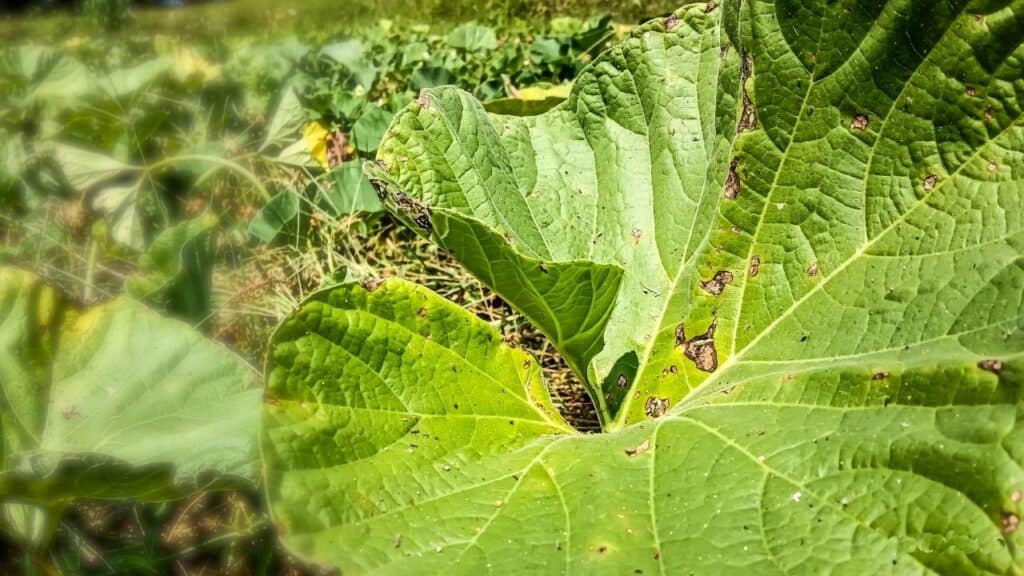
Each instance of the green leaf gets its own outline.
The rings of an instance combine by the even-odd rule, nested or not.
[[[1023,231],[1008,214],[1017,208],[1015,163],[1020,149],[1018,93],[1003,86],[1018,70],[1021,30],[999,12],[983,16],[961,4],[928,12],[927,34],[911,22],[923,11],[896,1],[871,10],[826,4],[806,14],[772,2],[750,2],[741,13],[733,2],[704,14],[699,6],[642,28],[600,58],[578,78],[566,103],[541,116],[524,118],[489,116],[465,93],[451,89],[430,90],[396,117],[371,172],[390,191],[388,205],[400,216],[410,211],[472,223],[489,233],[457,238],[436,224],[429,230],[438,242],[546,332],[587,381],[609,430],[646,418],[645,398],[668,398],[673,405],[701,390],[725,388],[756,371],[816,370],[837,360],[874,365],[886,350],[920,346],[994,323],[981,309],[1001,297],[1014,304],[1001,330],[1016,327],[1018,299],[1012,296]],[[574,307],[548,318],[533,311],[565,303],[565,294],[538,295],[520,278],[493,278],[491,261],[507,261],[507,252],[585,270],[598,265],[622,268],[622,289],[601,333],[604,341],[580,354],[561,345],[561,325],[595,312],[595,305],[574,297]],[[816,50],[817,38],[830,37],[830,50]],[[999,45],[999,56],[980,52]],[[941,310],[931,301],[942,292]],[[508,239],[499,249],[493,237]]]
[[[352,135],[356,148],[361,151],[371,153],[377,150],[392,118],[392,114],[375,104],[365,104],[359,117],[352,127]]]
[[[154,240],[139,260],[139,273],[128,280],[127,290],[135,296],[153,303],[179,317],[198,324],[207,319],[211,311],[211,300],[214,244],[214,234],[217,224],[217,218],[211,214],[205,213],[197,217],[164,229]]]
[[[163,56],[147,60],[135,66],[126,68],[120,68],[112,71],[103,78],[101,85],[111,97],[122,98],[136,93],[152,83],[170,71],[174,63],[172,58]]]
[[[349,162],[335,168],[330,174],[330,180],[327,187],[320,191],[318,195],[318,203],[324,207],[327,212],[336,217],[361,212],[374,213],[384,210],[375,190],[362,170],[359,162]]]
[[[527,117],[489,116],[470,95],[452,88],[429,90],[396,117],[370,174],[389,190],[384,201],[400,217],[432,214],[431,237],[544,331],[574,369],[589,383],[602,420],[610,423],[623,414],[619,408],[639,388],[635,376],[643,372],[660,333],[673,335],[686,301],[674,294],[693,280],[695,252],[705,245],[730,159],[731,142],[735,133],[740,74],[739,51],[720,49],[729,42],[722,16],[735,13],[723,9],[705,13],[698,8],[681,12],[670,26],[659,20],[641,28],[619,46],[598,58],[575,82],[567,101],[543,115]],[[606,100],[605,92],[613,93],[618,100]]]
[[[99,185],[124,175],[140,172],[140,168],[123,162],[108,155],[72,145],[60,143],[53,143],[47,151],[55,160],[68,184],[75,190],[81,192],[87,192]]]
[[[131,300],[121,300],[82,312],[75,311],[32,275],[6,268],[0,270],[0,423],[4,458],[0,470],[0,501],[29,501],[57,508],[77,498],[169,498],[197,488],[252,482],[256,479],[255,455],[260,392],[256,373],[241,359],[178,321],[166,320]]]
[[[497,114],[517,116],[528,116],[542,114],[566,100],[571,92],[571,84],[562,84],[556,85],[542,84],[519,89],[513,97],[493,100],[484,103],[485,110],[493,114]]]
[[[497,40],[493,29],[470,22],[462,25],[456,28],[449,33],[447,40],[450,46],[472,52],[484,50],[492,50],[497,48]]]
[[[277,330],[268,356],[262,442],[268,492],[277,529],[291,552],[352,574],[568,574],[812,574],[1011,573],[1020,569],[1022,536],[1014,524],[1022,511],[1021,422],[1022,334],[998,345],[1006,355],[1000,374],[949,356],[920,364],[891,362],[882,380],[852,365],[780,378],[776,373],[754,376],[725,393],[707,390],[661,416],[612,434],[582,435],[568,429],[552,409],[536,362],[523,352],[504,346],[496,329],[428,290],[394,279],[369,290],[350,285],[315,295]],[[986,337],[970,338],[972,345],[984,345]]]
[[[423,66],[415,70],[412,75],[410,81],[410,87],[414,90],[419,90],[456,83],[456,78],[450,71],[443,67],[437,66]]]
[[[260,150],[264,151],[271,147],[283,147],[294,140],[301,134],[306,118],[303,106],[294,86],[288,85],[282,93],[268,124],[263,144],[260,146]]]
[[[76,192],[89,195],[89,203],[94,210],[105,216],[112,238],[117,242],[138,251],[144,250],[146,242],[142,208],[140,200],[146,189],[141,167],[125,163],[111,156],[76,146],[57,142],[48,145],[47,152],[57,165],[65,184]]]
[[[123,245],[138,251],[145,249],[145,235],[140,197],[142,190],[143,180],[127,185],[111,185],[97,190],[92,197],[92,208],[106,217],[111,238]]]
[[[594,391],[606,434],[577,435],[552,419],[532,359],[502,346],[497,330],[432,294],[399,281],[320,293],[282,324],[268,353],[263,445],[270,503],[288,548],[347,573],[712,574],[1010,574],[1024,571],[1024,419],[1024,123],[1023,2],[803,2],[747,0],[695,5],[642,27],[580,75],[566,103],[538,117],[490,116],[466,94],[453,89],[429,91],[398,116],[369,172],[395,215],[430,236],[541,327]]]
[[[324,46],[321,50],[321,54],[345,67],[353,76],[356,85],[367,91],[371,89],[378,75],[378,71],[366,53],[365,47],[360,40],[346,40]]]
[[[249,224],[248,231],[251,236],[264,243],[271,243],[284,231],[285,227],[292,223],[299,214],[300,199],[298,194],[289,188],[275,195],[260,211]]]

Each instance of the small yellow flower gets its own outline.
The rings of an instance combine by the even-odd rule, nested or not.
[[[306,126],[303,135],[303,139],[309,152],[311,157],[325,169],[323,170],[329,170],[329,166],[327,158],[327,149],[329,134],[328,130],[318,122],[312,122]]]

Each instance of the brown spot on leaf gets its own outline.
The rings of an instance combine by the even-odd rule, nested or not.
[[[638,244],[642,238],[643,232],[640,228],[634,228],[631,234],[634,240],[634,244]]]
[[[925,191],[929,191],[935,188],[938,181],[938,177],[933,174],[927,176],[923,181],[923,187]]]
[[[721,46],[720,51],[720,58],[723,60],[727,58],[730,51],[732,47],[731,43],[726,43]]]
[[[975,14],[974,13],[973,18],[976,23],[984,23],[985,21],[985,16],[986,15],[978,13],[980,14]]]
[[[371,184],[375,190],[378,197],[382,200],[386,200],[388,194],[387,185],[383,180],[377,179],[370,179]]]
[[[987,170],[991,172],[995,172],[998,170],[998,166],[994,161],[990,161],[987,165]]]
[[[1002,515],[1001,524],[1003,533],[1008,535],[1016,532],[1019,527],[1019,518],[1016,514],[1005,512]]]
[[[625,449],[624,451],[626,455],[631,457],[642,454],[649,450],[650,446],[650,440],[646,439],[640,444],[636,447],[631,449]]]
[[[1015,502],[1020,502],[1024,498],[1024,494],[1021,490],[1017,489],[1011,493],[1011,501]]]
[[[741,185],[737,170],[738,162],[738,158],[734,157],[730,163],[728,174],[724,187],[724,197],[727,199],[732,200],[736,199],[739,193]]]
[[[673,30],[679,23],[678,18],[675,14],[671,14],[664,19],[664,24],[667,31]]]
[[[685,339],[685,332],[682,326],[677,331],[677,342],[681,335],[684,342],[682,343],[684,355],[693,362],[699,370],[706,372],[713,372],[717,369],[718,363],[717,352],[714,341],[714,336],[717,324],[717,320],[713,320],[708,328],[706,332],[691,339]]]
[[[422,228],[426,230],[432,230],[432,225],[431,216],[429,208],[425,205],[402,192],[398,192],[396,195],[397,204],[400,210]]]
[[[423,109],[429,109],[430,105],[430,102],[428,98],[425,90],[421,90],[418,96],[417,101]]]
[[[669,398],[658,398],[653,396],[649,396],[645,403],[645,412],[648,417],[653,418],[657,418],[663,415],[668,410],[670,403]]]
[[[608,547],[604,545],[602,545],[597,548],[597,552],[600,554],[604,554],[608,551]]]
[[[887,371],[876,371],[872,376],[872,380],[877,381],[883,380],[889,377],[890,373]]]
[[[850,130],[858,130],[862,131],[868,128],[869,124],[869,116],[866,114],[858,114],[854,116],[854,117],[850,125]]]
[[[748,269],[748,273],[751,278],[756,277],[759,273],[761,262],[760,256],[754,256],[751,260]]]
[[[686,340],[685,335],[685,329],[683,323],[677,326],[675,333],[675,346],[683,346]]]
[[[417,310],[416,315],[421,318],[422,318],[426,317],[428,312],[427,308],[423,307],[422,307]]]
[[[716,9],[718,5],[714,0],[707,2],[707,3],[704,10],[705,13],[709,13]]]
[[[362,282],[362,287],[369,292],[374,292],[384,283],[384,279],[379,277],[372,277]]]
[[[819,266],[818,262],[813,262],[807,267],[806,274],[811,277],[817,276],[819,272]]]
[[[976,94],[976,90],[974,87],[970,86],[966,86],[965,89],[965,95],[968,97],[974,97]]]
[[[742,103],[742,108],[737,129],[737,133],[747,132],[753,130],[756,126],[756,118],[754,106],[746,88],[747,81],[753,74],[753,58],[749,53],[745,53],[742,60],[741,71]]]
[[[731,272],[724,270],[718,270],[712,278],[706,281],[701,281],[700,284],[701,288],[706,292],[716,296],[721,294],[724,290],[726,285],[732,282],[734,278]]]
[[[996,359],[985,359],[978,362],[977,365],[980,369],[988,371],[998,375],[1001,374],[1003,367],[1003,361]]]
[[[672,374],[677,374],[678,372],[678,368],[674,364],[669,366],[669,372]]]
[[[993,112],[991,108],[986,108],[986,109],[983,114],[983,116],[986,121],[990,121],[993,120],[994,116]]]
[[[64,419],[69,420],[79,415],[79,413],[76,406],[71,406],[71,407],[63,411],[63,415]]]
[[[621,389],[627,388],[628,384],[627,377],[623,374],[619,374],[616,381],[616,385]]]

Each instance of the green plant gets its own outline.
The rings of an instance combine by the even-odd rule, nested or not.
[[[1022,454],[1021,398],[1024,307],[1021,154],[1022,2],[813,2],[748,0],[695,5],[644,26],[581,73],[567,102],[538,117],[490,116],[469,94],[450,88],[427,90],[396,117],[369,172],[391,212],[438,243],[545,332],[592,391],[606,434],[578,435],[553,410],[533,359],[502,344],[498,332],[425,289],[396,280],[319,292],[277,330],[267,361],[262,447],[271,508],[287,545],[299,555],[355,573],[1013,573],[1021,568]]]
[[[260,393],[257,373],[242,360],[182,323],[162,318],[137,303],[124,298],[86,311],[74,306],[32,274],[0,266],[0,433],[0,526],[44,545],[52,535],[63,509],[79,499],[115,499],[164,500],[205,488],[253,485],[256,478],[256,432]]]
[[[85,15],[92,19],[104,29],[108,31],[115,31],[124,26],[130,16],[130,0],[83,0],[82,5],[82,10]]]
[[[206,489],[254,485],[257,430],[270,519],[243,505],[216,522],[241,549],[269,524],[297,557],[352,573],[1016,573],[1022,571],[1024,270],[1021,206],[1024,1],[728,0],[694,5],[642,26],[611,51],[584,64],[611,36],[607,20],[559,20],[543,33],[515,36],[470,23],[440,37],[421,30],[400,38],[384,24],[366,39],[250,50],[252,96],[231,107],[235,80],[190,93],[191,75],[147,54],[97,92],[89,66],[43,49],[13,50],[0,68],[0,82],[13,88],[4,110],[0,197],[15,200],[0,232],[17,238],[23,222],[49,219],[49,206],[67,197],[101,212],[86,243],[84,300],[102,272],[145,302],[201,325],[232,302],[217,291],[217,253],[237,258],[244,225],[217,236],[216,190],[194,211],[195,189],[220,171],[248,184],[265,202],[247,215],[249,259],[274,250],[295,261],[254,278],[253,292],[270,283],[286,284],[268,318],[291,311],[268,343],[263,402],[247,363],[179,321],[163,318],[129,298],[83,309],[30,273],[0,267],[0,526],[25,542],[39,566],[63,513],[94,499],[163,501]],[[544,331],[595,399],[603,434],[582,434],[556,411],[536,358],[506,342],[495,326],[422,286],[395,279],[345,283],[305,297],[307,288],[367,274],[349,255],[376,249],[352,231],[381,205],[464,265]],[[158,547],[153,529],[106,566],[111,570],[186,570]],[[250,134],[231,110],[263,113],[273,91],[281,95],[268,121]],[[519,90],[528,79],[559,82],[536,90],[536,105]],[[52,565],[73,572],[86,554],[52,557]],[[156,517],[187,516],[190,504],[160,508]],[[201,113],[212,99],[224,113],[218,123]],[[83,542],[85,532],[56,530],[56,538]],[[105,110],[139,107],[128,121]],[[420,241],[405,257],[433,256]],[[435,87],[446,77],[470,90]],[[364,176],[356,162],[377,151]],[[582,68],[566,98],[564,80]],[[265,549],[257,571],[273,566]]]

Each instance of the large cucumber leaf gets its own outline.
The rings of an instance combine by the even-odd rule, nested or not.
[[[256,372],[242,359],[181,322],[164,318],[127,298],[80,312],[33,275],[11,268],[0,269],[0,502],[26,502],[57,509],[76,498],[115,498],[166,499],[199,488],[256,482],[257,435],[261,393]]]
[[[545,331],[589,385],[609,431],[652,416],[648,406],[677,403],[769,372],[797,375],[842,368],[868,374],[948,356],[975,361],[1021,324],[1022,176],[1021,94],[1024,89],[1024,2],[1016,0],[978,2],[733,0],[690,7],[667,19],[648,24],[581,74],[567,102],[542,116],[522,118],[489,115],[467,95],[450,87],[426,92],[395,119],[371,172],[395,213],[422,229]],[[966,347],[963,339],[988,336],[992,346]]]
[[[729,1],[692,6],[643,27],[581,75],[566,103],[538,117],[494,117],[454,88],[429,91],[397,117],[370,172],[393,212],[430,235],[545,330],[576,370],[588,377],[609,434],[577,435],[553,416],[529,357],[501,346],[496,330],[426,291],[395,280],[368,292],[352,285],[318,295],[286,321],[271,344],[263,442],[270,502],[286,543],[295,553],[354,573],[553,574],[955,574],[1024,572],[1019,525],[1024,499],[1024,252],[1023,1]]]
[[[551,408],[535,361],[524,352],[505,347],[497,330],[426,289],[394,279],[370,291],[352,284],[317,294],[277,330],[268,359],[263,441],[267,488],[277,528],[290,550],[310,560],[342,568],[343,574],[820,574],[1017,573],[1023,568],[1018,523],[1024,491],[1024,427],[1021,422],[1024,338],[1017,334],[1004,341],[981,333],[963,338],[964,346],[1002,350],[1000,364],[965,362],[953,354],[913,366],[891,360],[874,377],[847,365],[816,373],[753,376],[725,393],[705,393],[652,420],[610,434],[584,435],[570,430]]]
[[[601,421],[609,422],[629,391],[639,389],[634,378],[638,365],[646,362],[659,326],[680,316],[682,300],[672,297],[693,273],[695,253],[706,241],[729,163],[731,143],[735,135],[741,59],[737,49],[726,49],[737,11],[699,6],[645,26],[596,61],[575,81],[567,102],[538,117],[492,116],[468,94],[450,87],[428,90],[396,117],[374,164],[367,167],[392,211],[432,237],[471,271],[519,309],[550,337],[574,370],[592,385]]]

